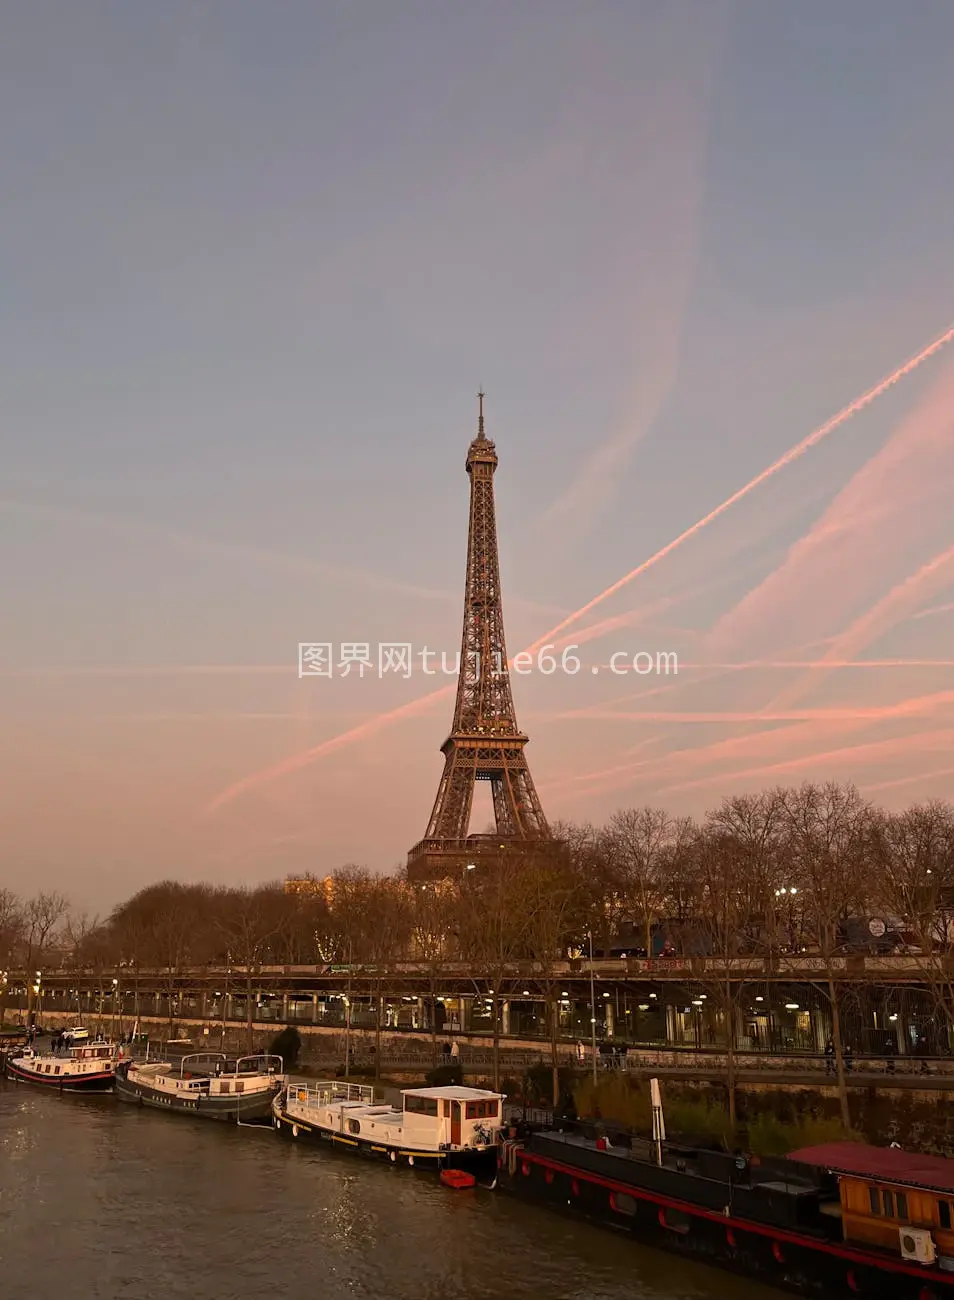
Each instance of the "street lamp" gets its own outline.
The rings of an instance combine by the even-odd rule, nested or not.
[[[590,975],[590,987],[591,997],[590,1001],[591,1019],[592,1070],[594,1089],[597,1085],[597,1061],[596,1028],[595,987],[593,945],[592,930],[588,931]]]

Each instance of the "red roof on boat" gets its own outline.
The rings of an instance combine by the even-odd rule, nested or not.
[[[788,1154],[788,1159],[809,1165],[825,1168],[833,1172],[870,1178],[878,1181],[908,1184],[943,1192],[954,1193],[954,1160],[943,1157],[849,1142],[839,1142],[808,1147]]]

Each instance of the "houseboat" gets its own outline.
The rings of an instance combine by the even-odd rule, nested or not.
[[[107,1042],[94,1042],[72,1047],[66,1052],[51,1052],[44,1054],[31,1050],[7,1057],[5,1067],[7,1077],[15,1081],[35,1084],[63,1092],[99,1093],[113,1091],[116,1067],[122,1055],[122,1049]]]
[[[345,1149],[414,1167],[466,1171],[477,1177],[484,1175],[493,1178],[497,1162],[497,1150],[503,1095],[481,1089],[455,1086],[431,1087],[402,1091],[402,1108],[375,1103],[371,1086],[336,1081],[286,1085],[272,1105],[275,1129],[294,1140],[329,1141]]]
[[[223,1054],[198,1053],[185,1056],[176,1061],[124,1062],[117,1068],[115,1089],[118,1099],[139,1105],[233,1123],[270,1123],[272,1102],[284,1084],[282,1057],[261,1055],[232,1059]]]
[[[809,1148],[773,1160],[685,1148],[664,1142],[645,1143],[619,1135],[613,1140],[585,1125],[573,1132],[541,1131],[506,1140],[500,1148],[499,1187],[524,1198],[612,1226],[647,1244],[659,1246],[803,1295],[901,1300],[954,1300],[954,1160],[848,1142]]]

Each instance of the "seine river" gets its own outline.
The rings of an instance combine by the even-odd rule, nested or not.
[[[141,1110],[106,1098],[59,1097],[25,1086],[0,1081],[0,1294],[40,1300],[197,1300],[356,1300],[717,1300],[778,1300],[780,1293],[633,1244],[606,1230],[579,1224],[491,1192],[451,1192],[432,1177],[278,1140],[269,1129],[249,1130]]]

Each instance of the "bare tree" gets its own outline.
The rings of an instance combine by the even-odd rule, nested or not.
[[[520,855],[503,849],[498,855],[482,857],[479,867],[467,872],[462,882],[460,894],[460,956],[470,964],[479,990],[481,984],[490,1004],[493,1041],[493,1078],[495,1090],[499,1091],[501,1072],[500,1067],[501,1003],[511,989],[517,974],[519,960],[526,947],[526,917],[521,903],[518,873]]]
[[[19,947],[24,936],[25,919],[24,908],[20,899],[10,890],[3,888],[0,892],[0,964],[5,969],[13,965]]]
[[[559,1024],[561,967],[566,963],[571,942],[578,940],[588,921],[585,893],[574,870],[572,857],[555,841],[547,851],[538,849],[529,852],[517,875],[520,887],[520,905],[524,910],[526,933],[525,942],[534,973],[534,979],[543,994],[547,1010],[551,1055],[553,1106],[558,1106],[560,1098],[559,1069]]]
[[[266,960],[270,945],[279,934],[285,921],[284,896],[279,886],[267,886],[256,888],[235,888],[219,891],[211,900],[214,923],[234,961],[244,971],[246,1015],[246,1051],[251,1052],[254,1046],[255,979]]]
[[[22,939],[28,995],[27,1012],[29,1021],[33,1014],[34,998],[37,992],[36,975],[37,968],[41,966],[57,927],[68,912],[68,901],[65,896],[55,891],[41,891],[25,903]]]
[[[699,895],[699,909],[696,925],[697,933],[701,937],[707,973],[712,963],[712,973],[705,975],[702,982],[721,1016],[726,1052],[729,1121],[733,1131],[737,1124],[736,1101],[736,1057],[739,1013],[745,985],[740,972],[734,970],[735,961],[745,946],[745,934],[752,908],[751,885],[745,852],[733,833],[717,821],[711,821],[697,839]]]
[[[440,979],[456,950],[456,936],[459,908],[459,898],[456,883],[447,880],[410,885],[413,902],[411,931],[414,954],[426,969],[429,995],[432,1063],[436,1068],[438,1061],[437,991]]]
[[[611,818],[606,830],[606,838],[622,912],[626,920],[640,928],[646,957],[653,957],[653,927],[662,915],[668,891],[667,869],[679,831],[677,819],[661,809],[644,807],[617,811]]]
[[[368,880],[365,892],[363,953],[369,964],[369,987],[373,989],[375,1012],[375,1080],[380,1080],[381,1064],[381,1041],[386,980],[392,975],[395,964],[406,954],[411,938],[413,923],[413,895],[404,882],[393,877],[376,876]]]
[[[851,1119],[846,1082],[836,961],[844,925],[852,910],[862,906],[870,885],[866,877],[866,852],[870,843],[871,809],[854,786],[829,783],[821,786],[805,783],[800,789],[783,792],[789,867],[805,898],[806,920],[814,946],[822,962],[825,976],[822,986],[829,1002],[841,1118],[845,1127],[850,1129]]]
[[[173,1033],[177,1003],[183,979],[191,966],[200,964],[208,952],[211,891],[208,886],[166,881],[144,888],[114,911],[110,918],[110,925],[119,942],[127,945],[134,944],[145,965],[154,966],[161,975],[167,1002],[169,1033]]]
[[[662,902],[661,915],[670,937],[682,934],[684,943],[686,933],[690,932],[698,913],[700,885],[699,881],[697,843],[700,829],[691,817],[674,818],[671,837],[666,847],[661,871],[665,884],[665,894]]]
[[[778,789],[754,794],[725,798],[719,808],[709,813],[706,825],[731,838],[734,845],[740,887],[744,885],[747,913],[742,920],[747,950],[762,953],[776,949],[779,945],[777,893],[781,883],[786,823],[784,793]],[[790,947],[792,936],[784,936]]]
[[[9,977],[8,972],[13,965],[22,941],[24,932],[24,910],[20,900],[12,891],[0,888],[0,1028],[4,1022]]]
[[[917,804],[898,814],[878,813],[872,824],[872,859],[875,869],[871,896],[889,913],[901,919],[912,942],[908,949],[944,1023],[948,1042],[954,1026],[954,838],[954,811],[948,803],[936,801],[922,805]]]

